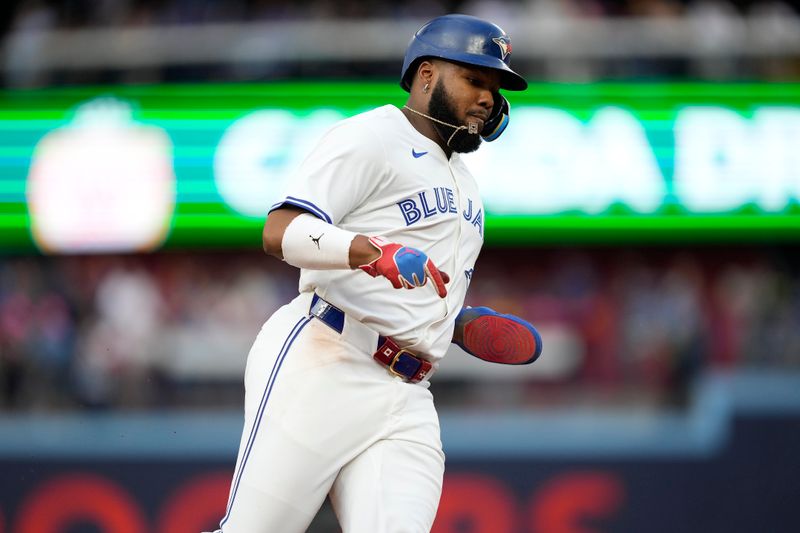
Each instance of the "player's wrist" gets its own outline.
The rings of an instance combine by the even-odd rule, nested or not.
[[[464,326],[462,322],[457,319],[455,322],[451,342],[456,344],[460,346],[463,344]]]
[[[476,311],[470,306],[464,306],[459,312],[455,319],[453,335],[451,342],[463,347],[465,327],[468,322],[476,316]],[[482,309],[490,310],[489,308],[483,307]]]
[[[382,253],[381,249],[372,243],[369,237],[361,234],[355,236],[350,245],[349,254],[349,263],[351,269],[361,268],[372,263],[381,257]]]

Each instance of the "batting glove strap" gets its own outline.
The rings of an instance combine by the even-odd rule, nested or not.
[[[394,288],[398,289],[403,288],[410,289],[424,286],[429,278],[433,279],[438,295],[443,298],[447,294],[445,283],[450,280],[445,274],[441,273],[426,254],[418,249],[391,242],[380,236],[369,237],[369,241],[382,254],[370,263],[358,267],[373,277],[382,276],[388,279]]]
[[[487,307],[468,307],[461,310],[456,319],[456,326],[463,328],[463,337],[461,342],[456,342],[463,350],[472,355],[489,362],[516,365],[533,363],[542,352],[542,343],[541,336],[533,325],[518,317],[508,314],[500,314]]]

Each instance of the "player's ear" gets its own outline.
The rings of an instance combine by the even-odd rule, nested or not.
[[[437,68],[434,62],[430,60],[422,60],[417,68],[416,75],[416,81],[423,90],[426,94],[434,84],[434,80]],[[428,90],[423,89],[427,86]]]

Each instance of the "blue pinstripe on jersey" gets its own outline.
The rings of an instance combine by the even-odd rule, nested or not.
[[[279,371],[286,356],[294,341],[305,326],[314,317],[306,316],[297,322],[285,340],[283,345],[274,364],[259,405],[240,466],[234,477],[234,481],[226,511],[226,514],[220,523],[221,528],[226,523],[230,515],[242,475],[254,443],[271,392]]]
[[[285,200],[276,203],[271,206],[270,212],[282,206],[287,204],[302,208],[306,210],[330,224],[332,224],[332,219],[327,213],[311,202],[290,196],[287,196]]]

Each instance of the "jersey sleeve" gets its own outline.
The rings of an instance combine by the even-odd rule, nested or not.
[[[345,120],[328,131],[292,175],[281,199],[270,207],[270,212],[282,206],[290,205],[302,208],[334,226],[367,199],[383,178],[386,166],[386,157],[381,141],[363,121],[349,121]]]

